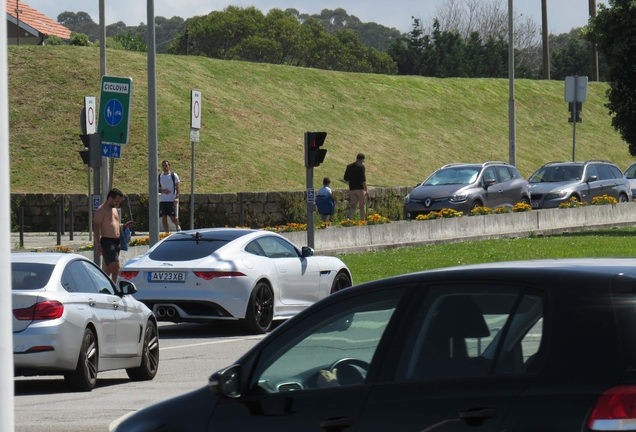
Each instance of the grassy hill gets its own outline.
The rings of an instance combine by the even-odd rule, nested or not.
[[[334,188],[345,188],[341,180],[345,165],[353,161],[357,152],[365,153],[369,185],[376,186],[415,185],[443,163],[508,160],[508,80],[496,79],[447,79],[343,73],[263,64],[161,55],[157,59],[157,86],[159,161],[169,159],[182,180],[183,192],[190,193],[191,145],[189,141],[190,89],[203,91],[201,142],[196,144],[195,193],[300,190],[305,188],[303,133],[308,130],[329,132],[324,147],[329,150],[325,162],[314,170],[317,185],[325,175],[332,178]],[[77,151],[83,147],[79,139],[79,116],[84,96],[100,96],[99,49],[86,47],[9,46],[10,147],[11,193],[85,193],[87,173]],[[547,161],[572,160],[572,124],[567,122],[567,105],[563,100],[564,82],[517,80],[515,88],[517,120],[517,166],[525,177]],[[147,97],[147,58],[145,54],[108,50],[106,74],[133,78],[133,102],[130,138],[114,168],[114,185],[127,193],[148,192]],[[577,126],[577,159],[609,159],[625,169],[632,160],[625,144],[611,127],[605,104],[606,84],[590,83],[587,102],[583,105],[583,123]]]

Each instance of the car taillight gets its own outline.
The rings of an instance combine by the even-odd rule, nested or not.
[[[119,274],[119,276],[125,279],[129,280],[133,278],[138,275],[139,272],[137,271],[121,271]]]
[[[19,309],[13,309],[14,316],[19,320],[47,320],[60,318],[63,314],[64,310],[64,306],[58,301],[45,301],[43,302],[37,303],[30,307]]]
[[[629,386],[625,385],[612,387],[601,395],[595,406],[589,419],[588,426],[591,430],[600,431],[613,431],[636,430],[636,386]]]
[[[236,272],[226,271],[228,272],[220,271],[194,271],[194,274],[198,277],[202,278],[206,280],[210,280],[216,277],[236,277],[245,276],[242,272]]]

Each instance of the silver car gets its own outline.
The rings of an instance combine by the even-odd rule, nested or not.
[[[629,181],[632,192],[636,187],[636,162],[633,162],[624,172],[624,174],[628,181]]]
[[[122,280],[117,287],[106,274],[90,260],[78,254],[50,253],[11,253],[12,267],[13,355],[16,376],[43,375],[62,375],[73,390],[90,391],[95,387],[98,372],[117,369],[125,369],[132,380],[152,380],[157,373],[159,358],[159,346],[156,320],[151,311],[142,303],[131,297],[137,291],[133,284]]]
[[[574,199],[578,201],[591,203],[594,197],[605,195],[611,196],[619,202],[627,202],[632,200],[632,190],[629,182],[618,167],[610,162],[598,160],[590,160],[583,162],[554,162],[543,165],[529,179],[531,189],[532,207],[541,209],[546,208],[556,208],[562,203]]]
[[[404,212],[405,219],[413,219],[420,215],[448,208],[461,212],[466,213],[477,207],[485,206],[490,208],[505,207],[512,207],[519,202],[530,204],[530,191],[528,182],[521,176],[515,167],[505,162],[492,161],[479,164],[471,164],[459,163],[444,165],[416,187],[405,197]]]

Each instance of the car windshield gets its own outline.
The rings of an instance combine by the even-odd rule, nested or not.
[[[529,179],[529,183],[553,182],[580,181],[582,177],[583,167],[582,165],[559,165],[557,166],[551,166],[543,167],[536,171]]]
[[[149,255],[150,259],[157,261],[186,261],[200,259],[212,254],[230,242],[226,239],[204,238],[197,239],[193,236],[188,237],[180,237],[173,239],[167,239],[156,247]]]
[[[429,177],[423,184],[428,186],[437,185],[466,184],[470,184],[475,182],[480,171],[480,168],[463,166],[459,167],[452,167],[438,170]]]
[[[12,263],[12,290],[23,290],[43,288],[48,283],[55,265],[38,263]]]

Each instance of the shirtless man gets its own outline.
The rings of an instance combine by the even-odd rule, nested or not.
[[[106,202],[101,205],[96,211],[94,217],[94,237],[96,244],[96,249],[97,255],[103,256],[105,272],[116,284],[120,269],[119,255],[120,251],[120,244],[121,226],[119,216],[117,209],[120,205],[123,198],[123,193],[118,189],[114,188],[108,192]],[[123,226],[128,229],[133,225],[133,221],[127,221]]]

